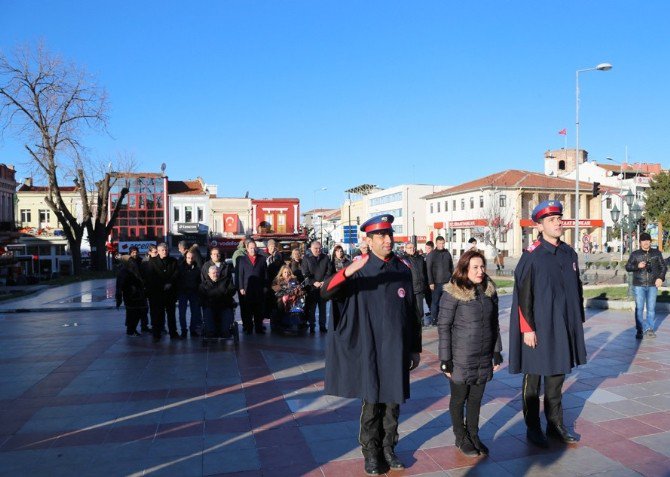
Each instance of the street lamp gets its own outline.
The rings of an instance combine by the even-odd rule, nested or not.
[[[327,187],[320,187],[322,188],[315,189],[314,192],[314,208],[316,214],[318,208],[317,205],[317,192],[323,191],[327,191]],[[323,246],[323,217],[322,212],[320,215],[319,213],[320,221],[320,241]]]
[[[579,253],[580,245],[579,228],[580,210],[579,187],[579,111],[580,105],[579,74],[584,72],[593,71],[607,71],[612,69],[612,65],[608,63],[599,63],[596,67],[576,70],[576,135],[575,162],[575,190],[576,194],[575,201],[575,250]]]

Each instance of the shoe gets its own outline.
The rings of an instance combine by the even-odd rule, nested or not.
[[[650,338],[656,338],[656,334],[653,329],[648,329],[645,335]]]
[[[566,444],[572,444],[577,442],[577,440],[568,430],[564,425],[560,424],[554,424],[550,423],[547,427],[547,435],[555,438]]]
[[[404,464],[400,460],[394,452],[394,449],[391,447],[385,447],[383,451],[383,456],[386,462],[391,470],[404,470],[405,468]]]
[[[315,334],[315,328],[311,327],[310,328],[309,333],[311,334]]]
[[[526,435],[528,440],[535,445],[541,448],[548,448],[548,442],[546,437],[542,430],[538,428],[537,429],[533,428],[529,428]]]
[[[479,455],[479,453],[468,436],[465,436],[456,440],[456,446],[460,451],[463,455],[470,457],[475,457]]]
[[[127,335],[131,337],[138,337],[143,336],[135,330],[136,331],[133,331],[127,332]]]
[[[180,335],[181,339],[186,339],[188,336],[188,331],[184,330],[182,331],[181,331]]]
[[[644,333],[640,332],[637,332],[635,336],[636,339],[638,340],[642,340],[644,337]]]
[[[478,452],[482,455],[489,455],[489,450],[487,446],[482,443],[478,436],[478,434],[470,434],[470,439],[473,445]]]
[[[377,453],[373,453],[370,455],[366,455],[364,462],[364,470],[367,475],[373,476],[382,475],[381,463]]]
[[[152,331],[153,330],[149,327],[142,327],[141,330],[142,333],[151,333]]]

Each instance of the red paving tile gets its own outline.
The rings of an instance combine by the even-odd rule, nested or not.
[[[670,431],[670,411],[663,412],[659,412],[641,415],[634,418],[646,424],[648,424],[663,431]]]
[[[599,426],[605,429],[627,438],[639,437],[644,435],[655,434],[661,432],[659,428],[646,424],[634,418],[624,418],[622,419],[616,419],[599,423]]]
[[[486,457],[466,457],[454,446],[446,446],[448,447],[443,447],[428,449],[424,451],[427,455],[443,469],[447,470],[455,468],[474,466]]]
[[[612,441],[612,433],[608,430],[598,424],[593,423],[585,419],[578,418],[575,423],[573,429],[581,444],[586,445],[593,445],[601,443],[608,443]]]
[[[604,455],[627,466],[637,463],[641,463],[653,461],[666,460],[665,456],[654,451],[645,446],[636,443],[627,439],[623,439],[607,443],[602,443],[590,446],[597,450]]]
[[[351,459],[335,461],[327,463],[321,466],[321,471],[325,477],[358,477],[365,476],[364,467],[364,460],[360,457],[355,459]]]
[[[425,474],[442,471],[441,467],[423,450],[418,450],[411,452],[398,452],[397,454],[401,461],[405,464],[406,468],[403,472],[394,471],[390,472],[391,475],[396,476],[405,476]]]
[[[287,473],[289,468],[292,473],[296,467],[305,468],[312,470],[318,468],[306,443],[299,444],[293,443],[294,444],[269,447],[262,447],[258,448],[258,453],[262,468],[265,474],[266,469],[283,469]]]
[[[628,467],[646,477],[668,477],[670,474],[670,459],[666,458],[658,459],[645,462],[639,462],[628,465]]]

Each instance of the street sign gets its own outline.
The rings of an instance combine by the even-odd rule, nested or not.
[[[345,225],[343,228],[343,233],[344,243],[349,244],[353,244],[357,243],[358,239],[357,225],[348,225],[350,226]]]

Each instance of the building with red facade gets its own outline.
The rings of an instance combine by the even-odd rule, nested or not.
[[[251,203],[252,209],[252,222],[254,225],[254,233],[262,235],[266,234],[289,235],[300,234],[300,222],[299,199],[295,198],[268,198],[264,199],[252,199]]]

